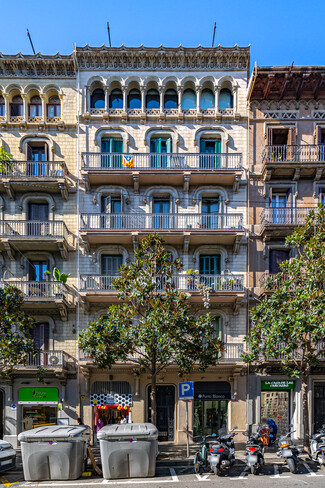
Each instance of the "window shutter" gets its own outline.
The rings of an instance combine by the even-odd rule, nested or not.
[[[111,202],[111,196],[109,195],[107,196],[102,197],[101,202],[101,212],[104,213],[108,213],[110,212]]]
[[[123,153],[123,141],[118,139],[113,139],[112,142],[112,151],[110,152],[117,153]]]
[[[273,145],[273,128],[271,127],[267,127],[267,145]]]
[[[289,146],[294,145],[296,145],[296,129],[295,127],[291,127],[288,132],[287,143]]]
[[[28,143],[27,146],[27,159],[28,161],[32,161],[33,159],[32,153],[32,149],[30,145]]]
[[[221,152],[221,140],[219,139],[218,138],[215,142],[215,152],[216,154],[220,154]]]
[[[171,153],[172,151],[172,139],[170,138],[169,137],[166,141],[166,151],[167,153]]]
[[[272,207],[272,192],[273,194],[272,190],[272,187],[269,187],[269,206]]]
[[[206,140],[202,139],[200,141],[200,151],[201,153],[205,153],[206,149],[206,146],[205,141]]]
[[[319,125],[317,126],[316,127],[316,144],[318,145],[322,143],[322,129],[320,125]]]
[[[49,325],[48,323],[44,323],[43,326],[43,349],[46,351],[50,350],[49,349]]]

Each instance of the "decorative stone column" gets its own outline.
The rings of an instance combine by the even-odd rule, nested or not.
[[[85,112],[90,112],[90,92],[89,88],[91,88],[87,85],[85,86],[86,92],[86,103]]]
[[[142,85],[140,85],[141,99],[141,110],[144,115],[145,111],[145,87],[142,83]]]
[[[104,87],[105,99],[105,112],[109,113],[109,87],[107,86]]]
[[[124,84],[122,87],[123,97],[123,112],[126,113],[127,111],[127,88]]]
[[[46,103],[45,96],[42,94],[40,94],[40,96],[42,103],[42,117],[45,122],[47,120],[46,107]]]
[[[159,88],[160,98],[160,113],[163,113],[164,111],[164,87],[160,86]]]
[[[215,114],[217,115],[219,112],[219,95],[220,87],[217,85],[215,88]]]
[[[61,120],[64,121],[64,113],[63,98],[63,94],[61,93],[59,93],[59,96],[61,108]]]
[[[182,87],[180,86],[177,87],[178,101],[178,111],[180,115],[182,112]]]
[[[28,107],[27,98],[25,94],[22,94],[21,96],[23,100],[23,107],[24,113],[23,120],[26,122],[28,122]]]
[[[238,110],[238,88],[236,85],[233,89],[233,110],[235,114]]]
[[[8,95],[5,95],[4,100],[5,98],[5,119],[7,123],[9,122],[10,114],[10,107]]]
[[[201,95],[201,86],[196,86],[196,106],[197,114],[200,114],[201,108],[200,109]]]

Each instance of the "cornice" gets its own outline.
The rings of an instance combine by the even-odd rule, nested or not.
[[[16,55],[4,55],[0,52],[0,77],[6,77],[17,78],[21,77],[36,78],[72,78],[76,76],[74,63],[71,55],[62,55],[58,54],[51,56],[38,54],[34,56],[30,55],[23,55],[19,53]]]

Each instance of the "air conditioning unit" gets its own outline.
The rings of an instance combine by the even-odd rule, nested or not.
[[[55,366],[56,365],[60,362],[59,357],[55,355],[49,355],[48,359],[48,363],[51,365]]]

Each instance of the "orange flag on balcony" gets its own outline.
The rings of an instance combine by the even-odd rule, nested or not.
[[[127,167],[133,168],[134,166],[134,157],[132,156],[127,156],[123,155],[122,164],[123,165]]]

